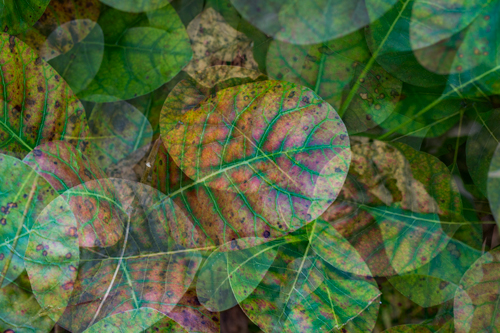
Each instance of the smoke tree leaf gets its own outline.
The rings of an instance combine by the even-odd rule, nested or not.
[[[500,264],[500,250],[498,248],[486,253],[474,263],[461,279],[459,287],[456,292],[454,303],[454,320],[455,332],[461,333],[466,332],[494,331],[500,325],[499,310],[499,303],[498,285],[500,280],[500,276],[498,268]]]
[[[486,6],[495,0],[480,1],[476,0],[456,0],[450,1],[440,0],[432,2],[421,0],[415,0],[413,5],[410,26],[410,37],[412,48],[417,49],[432,45],[452,35],[456,32],[468,26],[480,13]]]
[[[2,34],[0,38],[2,63],[0,67],[3,76],[10,79],[2,81],[3,99],[3,115],[0,120],[0,152],[7,152],[21,158],[39,144],[54,140],[65,140],[84,151],[86,146],[84,139],[88,130],[83,107],[64,80],[53,69],[25,44],[13,36]]]
[[[8,1],[4,2],[0,5],[1,13],[0,19],[2,31],[14,35],[23,32],[31,26],[41,17],[50,1],[51,0],[30,0],[22,2],[12,1]]]
[[[352,137],[353,158],[347,180],[338,198],[321,217],[330,224],[353,245],[375,276],[389,276],[410,271],[426,264],[442,250],[461,223],[448,224],[444,221],[460,221],[461,201],[456,185],[444,164],[430,155],[416,151],[400,143],[395,147],[383,142],[361,137]]]
[[[271,78],[304,85],[313,90],[339,111],[345,98],[345,92],[351,89],[351,81],[360,80],[359,76],[371,58],[370,52],[366,45],[363,34],[358,31],[343,37],[320,44],[310,45],[295,45],[277,41],[271,43],[267,56],[267,68]],[[379,124],[393,111],[401,92],[402,83],[390,75],[378,65],[374,63],[363,78],[360,91],[350,103],[342,117],[350,133],[362,132]]]
[[[0,154],[0,237],[1,241],[0,250],[0,287],[5,287],[19,276],[25,268],[24,259],[30,233],[38,216],[47,204],[57,197],[55,190],[50,184],[30,167],[19,160],[11,156]]]
[[[79,247],[77,225],[77,221],[68,203],[68,197],[59,196],[47,205],[38,217],[29,238],[26,254],[26,269],[30,279],[33,292],[42,308],[49,309],[49,317],[56,322],[62,314],[71,296],[76,278],[79,261]]]
[[[367,43],[369,48],[377,62],[387,71],[392,75],[404,82],[423,87],[444,85],[446,82],[446,77],[442,75],[438,75],[424,68],[418,61],[415,56],[408,36],[410,30],[411,16],[414,0],[404,0],[397,2],[388,12],[365,28],[365,34]]]
[[[319,43],[344,36],[368,24],[381,16],[394,5],[395,1],[391,0],[343,1],[334,2],[322,0],[317,2],[313,5],[297,0],[285,2],[279,0],[265,1],[261,0],[250,2],[239,0],[230,0],[234,6],[243,17],[264,32],[278,40],[300,45]]]
[[[186,332],[182,327],[173,320],[167,317],[162,313],[150,308],[141,308],[118,313],[103,319],[84,331],[86,333],[90,333],[106,331],[112,333],[118,333],[123,332],[124,328],[129,333],[153,332],[159,330],[154,330],[152,327],[158,322],[167,319],[166,328],[161,332],[176,333],[182,333]]]
[[[330,105],[322,100],[309,89],[276,81],[263,81],[222,90],[206,100],[198,107],[179,113],[170,113],[169,103],[165,103],[161,121],[162,140],[175,164],[193,181],[168,194],[193,220],[193,224],[211,239],[216,238],[220,244],[241,237],[273,237],[299,228],[319,216],[335,198],[343,183],[350,160],[348,137],[343,123]],[[231,206],[223,203],[232,202]],[[198,215],[203,212],[203,219]]]
[[[80,31],[77,33],[71,33],[68,38],[67,44],[71,44],[71,49],[66,52],[58,52],[51,49],[43,51],[50,54],[46,56],[50,58],[49,63],[66,81],[72,89],[77,94],[88,86],[99,70],[102,60],[104,52],[104,36],[101,27],[97,24],[93,22],[86,25],[92,27],[83,39],[80,35]],[[53,33],[59,33],[59,29],[66,31],[66,26],[72,27],[74,25],[84,25],[88,20],[81,20],[67,22],[65,26],[61,26]]]
[[[258,69],[258,65],[253,58],[252,47],[253,42],[242,33],[234,29],[226,23],[222,15],[211,8],[207,8],[192,21],[190,23],[187,29],[193,51],[193,59],[183,70],[192,76],[208,67],[218,65],[232,65],[250,69]]]
[[[100,12],[100,7],[99,0],[70,0],[66,1],[51,1],[43,14],[33,26],[16,36],[28,45],[38,53],[40,53],[44,45],[49,46],[48,38],[60,45],[60,42],[68,39],[67,32],[76,33],[81,41],[89,31],[86,26],[81,26],[76,29],[61,30],[59,26],[65,26],[67,22],[78,20],[84,20],[88,21],[89,26],[98,19]],[[63,49],[68,50],[73,46],[67,43]],[[63,35],[54,31],[65,32]]]
[[[101,197],[100,200],[118,201],[123,212],[126,216],[122,221],[122,237],[117,243],[107,247],[81,248],[78,275],[69,304],[59,321],[60,325],[74,332],[81,332],[103,319],[117,313],[144,308],[153,308],[167,315],[176,305],[190,285],[199,266],[201,259],[198,249],[186,249],[176,244],[169,234],[164,216],[169,204],[164,195],[146,185],[125,180],[109,179],[115,192],[113,197]],[[62,196],[78,195],[88,185],[86,183],[66,191]]]
[[[79,95],[80,99],[101,103],[129,99],[149,93],[170,80],[188,63],[192,56],[192,52],[186,31],[176,12],[169,4],[161,8],[151,12],[137,14],[122,12],[109,7],[103,10],[99,18],[98,23],[102,28],[104,36],[104,53],[100,69],[92,81]]]
[[[148,150],[152,140],[153,132],[151,125],[145,116],[138,110],[129,103],[122,101],[117,102],[96,104],[89,118],[89,126],[90,134],[89,141],[92,148],[90,156],[104,171],[127,157],[132,165],[140,160]],[[141,154],[133,154],[141,148]]]

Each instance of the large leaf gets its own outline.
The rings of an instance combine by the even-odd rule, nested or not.
[[[185,249],[177,245],[170,236],[164,222],[169,203],[161,193],[145,185],[124,180],[110,179],[116,192],[114,197],[100,197],[100,201],[119,201],[121,209],[128,215],[121,226],[123,236],[116,244],[106,247],[82,248],[80,252],[80,265],[78,269],[78,275],[69,304],[59,321],[60,325],[74,332],[81,332],[103,319],[117,313],[149,307],[166,314],[172,311],[191,283],[198,268],[201,258],[197,249]],[[81,196],[87,186],[86,183],[66,191],[63,196]]]
[[[172,6],[168,5],[157,10],[139,14],[125,13],[112,8],[107,8],[101,13],[98,22],[104,32],[104,54],[99,72],[94,79],[79,95],[82,99],[97,102],[110,102],[122,99],[128,99],[146,94],[156,89],[174,77],[191,59],[192,54],[186,30]]]
[[[169,0],[100,0],[104,3],[119,10],[127,12],[132,12],[136,13],[149,11],[161,8],[169,4]]]
[[[250,2],[239,0],[230,0],[242,16],[267,34],[272,36],[279,40],[297,44],[313,44],[322,42],[346,35],[368,24],[382,15],[397,1],[389,0],[364,0],[348,1],[344,0],[332,2],[325,0],[318,1],[313,4],[303,1],[295,0],[286,2],[278,0],[258,0]]]
[[[28,243],[29,236],[37,218],[47,204],[57,196],[53,187],[33,169],[16,158],[0,154],[0,237],[1,241],[0,250],[0,287],[4,287],[17,278],[24,269],[24,256]]]
[[[455,295],[454,311],[455,319],[455,332],[459,333],[468,332],[494,332],[500,325],[500,313],[499,309],[500,299],[498,291],[500,280],[499,268],[500,264],[500,250],[497,248],[485,254],[479,259],[474,264],[466,273],[460,282],[460,286]]]
[[[371,55],[366,45],[363,34],[358,31],[341,38],[312,46],[295,45],[277,41],[271,43],[267,56],[267,65],[269,76],[274,79],[283,80],[304,85],[310,88],[333,106],[336,110],[340,110],[346,96],[352,87],[352,83],[361,80],[359,93],[345,106],[346,110],[342,117],[350,133],[361,132],[378,125],[393,111],[401,92],[401,82],[391,76],[377,64],[370,65],[372,68],[366,68],[366,64],[370,62]],[[365,69],[368,71],[362,78],[358,78]]]
[[[413,270],[427,263],[445,247],[449,239],[447,234],[452,234],[460,224],[443,224],[442,221],[460,221],[461,203],[457,188],[444,164],[430,155],[416,151],[406,145],[398,144],[397,148],[382,142],[363,138],[352,137],[353,159],[347,180],[339,197],[321,217],[331,223],[354,247],[365,261],[374,275],[388,276]]]
[[[491,162],[489,169],[487,183],[487,195],[492,213],[498,225],[500,225],[500,193],[499,189],[500,183],[500,150],[498,145],[492,157]]]
[[[163,109],[161,123],[162,139],[173,161],[192,181],[188,183],[178,182],[179,187],[169,195],[192,221],[201,234],[205,234],[210,243],[220,244],[241,237],[274,237],[299,228],[319,216],[336,197],[344,181],[350,160],[350,152],[347,134],[342,122],[332,107],[307,88],[275,81],[263,81],[222,90],[202,103],[197,107],[185,110],[175,104],[171,110],[168,98]]]
[[[35,23],[43,14],[50,0],[29,0],[20,2],[13,0],[3,2],[0,6],[1,13],[0,17],[1,31],[14,35],[23,32]]]
[[[47,141],[58,140],[65,140],[84,151],[87,143],[83,140],[87,133],[87,126],[83,107],[64,80],[55,71],[24,43],[12,36],[3,33],[0,37],[2,62],[0,70],[4,79],[1,84],[3,104],[3,111],[0,120],[0,152],[9,152],[17,156],[22,157],[36,146]]]
[[[383,17],[369,25],[365,30],[367,43],[377,62],[387,71],[397,78],[405,82],[419,86],[433,86],[445,84],[446,80],[445,76],[438,75],[425,69],[416,59],[408,37],[410,29],[411,16],[414,0],[398,1]]]
[[[239,66],[250,69],[258,69],[258,65],[253,58],[252,47],[252,41],[242,33],[234,29],[225,22],[221,14],[211,8],[207,8],[192,21],[187,28],[187,32],[189,36],[194,54],[190,63],[186,66],[184,70],[191,75],[201,72],[208,67],[218,65],[230,65]]]

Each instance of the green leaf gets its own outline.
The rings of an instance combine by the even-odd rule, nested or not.
[[[395,147],[382,142],[360,137],[352,137],[352,145],[353,159],[347,180],[338,198],[326,211],[321,218],[330,223],[342,236],[346,238],[359,253],[375,276],[388,276],[413,270],[427,263],[445,247],[450,235],[461,225],[460,219],[461,205],[459,193],[448,170],[444,164],[430,155],[416,151],[405,145],[398,143]],[[344,269],[351,271],[348,265]]]
[[[121,333],[124,329],[128,333],[135,333],[159,331],[151,328],[158,322],[167,319],[166,327],[160,332],[177,333],[182,333],[186,332],[180,325],[160,312],[149,308],[141,308],[115,314],[100,321],[84,331],[86,333],[96,333],[105,331],[112,333]]]
[[[44,48],[49,49],[53,46],[57,47],[60,51],[67,51],[73,46],[69,44],[62,45],[61,41],[67,41],[69,36],[65,34],[54,33],[63,31],[59,27],[71,21],[88,21],[89,25],[87,27],[83,26],[75,27],[65,32],[71,31],[74,34],[78,35],[78,40],[83,40],[90,30],[87,29],[98,19],[100,12],[100,5],[99,0],[68,0],[66,1],[51,1],[48,5],[45,11],[38,21],[31,27],[27,30],[16,36],[28,45],[38,53]],[[49,39],[57,42],[56,45],[49,45]]]
[[[420,65],[414,54],[408,36],[410,32],[411,16],[414,0],[403,0],[397,2],[386,14],[376,21],[370,24],[365,30],[365,34],[368,46],[377,62],[392,75],[404,82],[423,87],[442,85],[446,84],[446,77],[434,74]]]
[[[121,11],[137,13],[155,10],[165,6],[169,4],[169,0],[138,0],[140,1],[134,0],[101,0],[101,2],[105,4]]]
[[[26,251],[26,267],[34,295],[43,309],[50,309],[48,316],[56,322],[63,313],[72,294],[77,276],[77,269],[79,262],[79,245],[77,227],[77,221],[70,207],[67,197],[59,196],[47,205],[37,219],[29,238],[29,242]]]
[[[86,144],[83,140],[88,131],[83,107],[64,80],[44,61],[24,43],[12,36],[1,34],[0,41],[2,46],[0,72],[4,79],[1,85],[4,97],[2,117],[0,115],[0,152],[7,152],[21,158],[39,144],[54,140],[65,140],[84,151]]]
[[[24,259],[30,233],[38,216],[47,204],[53,200],[57,195],[51,185],[30,167],[17,159],[0,153],[0,241],[0,287],[4,287],[17,278],[25,268]]]
[[[489,169],[487,183],[487,193],[490,207],[493,215],[498,225],[500,225],[500,195],[499,191],[500,179],[500,150],[497,145],[497,147],[491,159],[491,163]]]
[[[172,7],[168,5],[158,10],[139,14],[126,13],[108,7],[102,12],[98,22],[104,32],[104,54],[99,72],[87,88],[79,93],[80,98],[88,101],[99,102],[111,102],[123,99],[128,99],[146,94],[156,89],[174,77],[191,59],[192,53],[186,31],[182,23]]]
[[[336,109],[340,110],[348,91],[352,88],[352,82],[358,80],[366,65],[370,61],[371,55],[366,45],[363,34],[358,31],[341,38],[316,45],[295,45],[277,41],[271,43],[267,56],[267,68],[271,78],[304,85],[313,90]],[[379,124],[392,113],[401,93],[401,82],[391,76],[375,63],[361,79],[360,92],[350,102],[343,116],[344,121],[350,133],[361,132],[374,127]]]
[[[382,332],[387,333],[431,333],[433,332],[423,325],[417,324],[413,324],[411,325],[405,325],[395,326],[391,328],[384,331]]]
[[[89,121],[90,136],[88,139],[92,148],[90,156],[104,171],[120,162],[127,158],[132,165],[138,162],[146,153],[151,143],[153,132],[151,125],[146,117],[138,110],[127,102],[119,101],[120,102],[96,104],[90,116]],[[140,154],[135,154],[140,150]]]
[[[87,25],[92,27],[82,40],[80,34],[70,33],[67,43],[71,45],[71,49],[66,52],[56,52],[52,48],[49,63],[66,81],[75,93],[78,93],[87,87],[98,72],[102,61],[104,50],[104,36],[101,27],[97,24],[92,24],[88,23]],[[82,21],[71,21],[60,27],[53,33],[59,33],[58,29],[66,30],[66,26],[72,27],[85,24],[88,20]]]
[[[434,44],[450,36],[468,26],[480,13],[486,6],[496,0],[488,0],[484,1],[478,0],[438,0],[431,2],[423,0],[415,0],[412,11],[409,36],[413,49],[420,49]]]
[[[275,237],[299,228],[318,217],[336,197],[344,181],[350,160],[350,152],[347,134],[342,122],[332,107],[307,88],[275,81],[264,81],[221,90],[196,107],[180,112],[179,105],[174,103],[172,110],[167,98],[160,122],[163,142],[173,161],[192,181],[188,183],[180,183],[178,188],[168,194],[204,236],[208,242],[217,245],[240,237]],[[163,163],[169,158],[164,156]]]
[[[297,0],[286,2],[275,0],[270,1],[258,0],[250,2],[239,0],[230,0],[234,6],[243,17],[267,34],[272,36],[278,40],[296,44],[314,44],[319,43],[343,36],[355,31],[380,17],[397,2],[393,0],[337,1],[333,2],[325,0],[316,1],[313,5],[307,2]]]
[[[117,243],[106,247],[81,248],[78,275],[69,304],[59,321],[60,325],[74,332],[81,332],[103,319],[118,313],[134,309],[153,308],[167,315],[174,308],[190,285],[199,266],[201,259],[198,249],[186,249],[176,244],[171,237],[166,220],[169,202],[160,192],[145,185],[125,180],[108,179],[113,184],[114,196],[100,196],[99,201],[117,201],[126,217],[122,219],[122,236]],[[62,195],[69,197],[80,196],[87,191],[88,182],[67,191]]]
[[[342,330],[371,331],[375,323],[374,311],[378,311],[380,294],[371,276],[356,276],[337,269],[327,263],[317,256],[311,244],[315,226],[314,221],[308,230],[311,234],[307,240],[299,242],[288,242],[276,248],[277,255],[275,259],[260,283],[253,291],[247,289],[247,284],[231,284],[235,294],[244,294],[246,290],[250,294],[239,304],[252,321],[256,323],[262,330],[269,332],[293,332]],[[249,265],[248,274],[253,269],[259,270],[259,266]],[[273,247],[272,243],[267,243],[271,251]]]
[[[26,30],[36,22],[43,14],[50,0],[29,0],[20,2],[13,0],[1,2],[0,8],[1,12],[0,21],[2,32],[7,32],[12,35],[20,33]]]
[[[485,196],[487,196],[487,191],[488,173],[494,153],[500,141],[500,110],[495,110],[488,114],[476,113],[476,123],[467,141],[466,150],[466,160],[469,173],[474,183]]]
[[[253,58],[252,47],[252,41],[242,33],[234,29],[226,23],[222,15],[217,12],[212,8],[207,8],[192,21],[187,28],[188,33],[193,51],[193,59],[183,70],[192,76],[201,72],[208,67],[216,65],[234,65],[249,69],[258,69],[258,65]]]
[[[500,264],[500,248],[495,249],[486,253],[474,263],[474,264],[465,274],[460,282],[460,286],[455,295],[454,307],[455,325],[455,332],[460,333],[468,332],[495,331],[500,325],[500,320],[498,315],[500,300],[498,292],[498,285],[500,281],[500,276],[498,268]]]

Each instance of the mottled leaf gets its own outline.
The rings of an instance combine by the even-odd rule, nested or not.
[[[306,1],[295,0],[286,2],[278,0],[258,0],[250,2],[241,0],[230,0],[242,16],[265,33],[274,37],[278,40],[296,44],[315,44],[344,36],[368,24],[381,16],[394,5],[396,1],[390,0],[364,0],[348,1],[344,0],[332,2],[325,0],[321,0],[312,4]]]
[[[105,331],[111,333],[122,333],[125,329],[127,333],[157,332],[174,333],[182,333],[186,332],[182,327],[173,320],[167,317],[162,313],[150,308],[141,308],[118,313],[103,319],[84,331],[86,333],[96,333]],[[167,319],[164,329],[161,330],[152,328],[157,322],[165,320],[163,319]]]
[[[0,237],[1,241],[0,250],[0,287],[4,287],[17,278],[25,268],[24,259],[30,233],[38,216],[49,202],[56,198],[57,194],[53,187],[33,169],[18,159],[0,153]]]
[[[122,11],[136,13],[149,11],[161,8],[169,4],[169,0],[110,0],[99,0],[107,5]]]
[[[196,73],[202,72],[207,67],[219,65],[229,65],[238,66],[249,69],[258,69],[258,65],[253,58],[252,47],[252,41],[242,33],[234,29],[224,21],[223,16],[211,8],[207,8],[192,21],[187,28],[188,33],[193,51],[193,60],[183,69],[193,77]]]
[[[94,79],[79,95],[81,99],[96,102],[111,102],[123,99],[128,99],[146,94],[156,89],[174,77],[191,59],[192,53],[186,31],[174,9],[169,4],[157,10],[139,14],[125,13],[109,7],[103,10],[98,22],[104,32],[104,54],[100,68]]]
[[[414,324],[410,325],[402,325],[393,327],[382,332],[387,333],[431,333],[433,332],[426,327],[422,325]]]
[[[340,110],[351,89],[353,81],[361,80],[357,95],[346,106],[342,117],[350,133],[361,132],[378,125],[393,111],[401,92],[402,83],[390,75],[378,65],[370,61],[371,55],[365,42],[363,34],[358,31],[341,38],[312,46],[295,45],[277,41],[271,43],[267,56],[267,65],[269,76],[274,79],[283,80],[307,86],[313,90],[336,109]],[[358,77],[365,71],[363,78]]]
[[[350,160],[348,137],[342,122],[331,106],[322,100],[309,89],[276,81],[264,81],[221,90],[195,108],[183,110],[176,107],[171,114],[168,102],[164,105],[161,122],[162,140],[175,164],[193,181],[185,185],[181,182],[180,187],[169,195],[183,210],[210,243],[220,244],[241,237],[273,237],[297,229],[319,216],[335,198],[343,183]]]
[[[500,281],[500,252],[498,248],[485,254],[479,259],[474,264],[465,274],[462,279],[455,295],[454,310],[455,322],[455,332],[459,333],[468,332],[495,332],[500,326],[499,296],[498,289]]]
[[[26,30],[36,22],[43,14],[50,0],[30,0],[22,1],[8,0],[10,1],[5,1],[0,5],[1,13],[0,19],[2,31],[14,35],[22,32]]]
[[[127,102],[119,101],[119,102],[96,104],[89,119],[89,128],[90,136],[88,139],[92,148],[90,156],[105,172],[110,167],[127,158],[130,164],[136,164],[147,152],[151,143],[153,132],[151,125],[145,116],[137,109]],[[134,154],[140,149],[141,154]]]
[[[83,139],[87,133],[87,126],[83,107],[64,80],[28,46],[13,36],[2,34],[0,37],[2,62],[0,70],[4,79],[2,83],[3,97],[3,115],[0,120],[0,151],[11,153],[21,158],[39,144],[54,140],[64,140],[85,151],[86,143]]]
[[[164,215],[169,203],[161,193],[143,184],[111,178],[116,197],[101,197],[100,201],[117,200],[121,205],[122,211],[128,215],[121,226],[123,236],[115,245],[106,247],[80,248],[80,265],[78,269],[78,277],[74,285],[74,290],[68,306],[59,321],[60,325],[74,332],[81,332],[103,319],[117,313],[144,308],[153,308],[167,315],[172,310],[188,288],[198,268],[201,258],[197,249],[185,249],[177,245],[169,235]],[[65,196],[79,195],[86,183],[65,192]]]

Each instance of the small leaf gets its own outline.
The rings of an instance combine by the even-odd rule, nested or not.
[[[164,7],[150,12],[138,14],[126,13],[110,8],[104,9],[98,21],[104,33],[104,54],[101,66],[93,81],[84,90],[79,93],[81,99],[100,103],[128,99],[146,94],[156,89],[174,77],[191,59],[192,53],[186,31],[178,16],[169,4]]]
[[[2,34],[0,38],[2,63],[0,69],[4,77],[9,77],[9,80],[2,83],[3,97],[4,99],[2,117],[0,117],[0,152],[8,152],[21,158],[39,144],[54,140],[65,140],[84,151],[86,144],[83,140],[87,133],[87,126],[83,107],[64,80],[28,46],[13,36]]]
[[[192,60],[183,70],[192,76],[208,67],[218,65],[229,65],[238,66],[249,69],[258,69],[258,65],[253,58],[252,47],[252,41],[242,33],[234,29],[226,23],[222,15],[211,8],[207,8],[192,21],[187,28],[187,32],[189,36],[194,55]]]
[[[35,172],[32,168],[15,158],[0,153],[0,239],[2,243],[0,247],[0,287],[4,287],[17,278],[25,268],[24,260],[30,234],[37,218],[47,204],[57,197],[56,192],[48,182]]]

